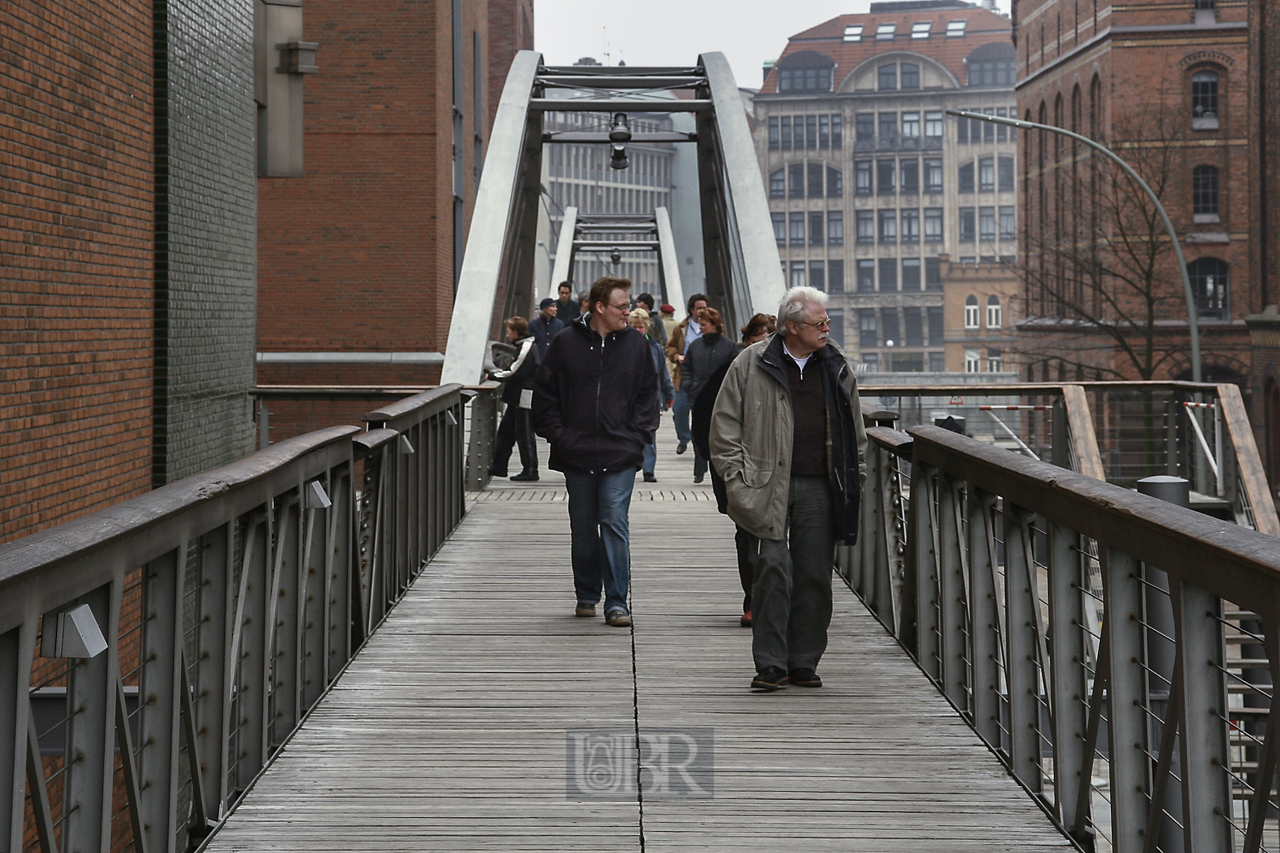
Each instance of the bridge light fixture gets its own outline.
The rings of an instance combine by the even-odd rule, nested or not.
[[[624,143],[630,141],[632,136],[629,126],[628,116],[624,113],[620,112],[614,115],[609,134],[609,138],[612,142],[619,143]]]
[[[610,257],[611,262],[615,266],[619,265],[621,261],[621,257],[620,250],[616,247],[611,250]]]
[[[611,146],[612,150],[610,165],[613,169],[620,170],[628,168],[629,162],[624,144],[614,144]]]

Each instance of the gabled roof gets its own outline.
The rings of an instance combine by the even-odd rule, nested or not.
[[[758,92],[762,95],[777,94],[777,68],[788,56],[805,51],[816,51],[826,55],[837,64],[833,82],[836,88],[851,70],[873,56],[896,51],[909,51],[928,56],[944,66],[960,80],[965,81],[964,58],[981,45],[993,42],[1012,43],[1012,29],[1009,20],[987,9],[963,8],[882,11],[877,13],[841,15],[792,36]],[[876,35],[879,25],[895,22],[896,30],[893,39],[877,39]],[[930,22],[929,38],[912,38],[913,24]],[[858,41],[844,41],[846,29],[853,25],[862,25],[862,38]],[[965,21],[964,36],[947,36],[948,24],[953,21]]]

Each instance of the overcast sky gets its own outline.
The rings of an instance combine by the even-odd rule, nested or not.
[[[627,0],[535,0],[535,45],[549,65],[570,65],[585,55],[614,66],[622,59],[629,65],[693,65],[699,53],[717,51],[726,54],[739,87],[759,88],[762,81],[762,63],[778,58],[790,36],[840,15],[868,12],[871,0],[739,0]],[[997,7],[1005,9],[1008,0],[999,0]]]

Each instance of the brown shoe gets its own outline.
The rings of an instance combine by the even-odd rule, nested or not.
[[[749,628],[753,626],[752,610],[746,610],[740,619],[740,626]]]

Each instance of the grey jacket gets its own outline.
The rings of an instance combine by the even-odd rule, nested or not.
[[[729,366],[712,414],[710,437],[711,463],[725,481],[729,516],[740,526],[759,539],[784,540],[790,483],[794,424],[791,396],[782,364],[782,338],[775,334],[749,347]],[[865,481],[866,434],[861,415],[854,374],[838,349],[830,343],[812,356],[837,388],[827,387],[828,421],[826,454],[831,480],[833,504],[833,528],[838,539],[854,541],[861,484]]]

